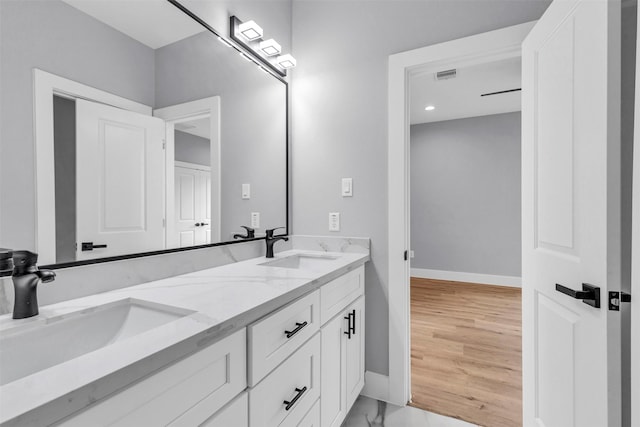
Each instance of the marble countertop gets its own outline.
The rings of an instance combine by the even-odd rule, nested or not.
[[[0,386],[0,425],[5,426],[17,426],[44,425],[69,415],[182,357],[240,329],[278,308],[337,277],[362,265],[369,260],[369,253],[321,252],[326,255],[334,255],[336,259],[324,262],[322,268],[311,270],[274,267],[259,265],[270,260],[261,257],[130,287],[41,307],[39,317],[14,321],[10,315],[0,316],[0,337],[12,334],[16,328],[29,328],[81,312],[95,310],[98,306],[126,299],[132,299],[171,306],[192,312],[184,317],[100,349]],[[276,254],[276,259],[298,254],[318,254],[317,251],[291,250]],[[35,354],[24,357],[39,357]]]

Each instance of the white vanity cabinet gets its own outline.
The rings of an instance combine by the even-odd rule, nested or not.
[[[58,426],[111,426],[294,427],[340,426],[364,385],[364,267],[361,266],[323,285],[319,288],[272,312],[237,332],[184,358],[77,413],[59,422]]]
[[[321,386],[321,426],[326,427],[332,426],[339,427],[364,386],[364,268],[362,267],[335,280],[342,285],[335,288],[329,287],[326,295],[332,297],[325,306],[325,300],[321,299],[324,314],[326,308],[331,307],[334,316],[321,327],[321,369],[322,373]],[[335,301],[340,301],[339,306]],[[327,286],[334,284],[330,282]]]
[[[66,427],[109,426],[199,426],[246,388],[246,330],[243,329],[171,365],[156,373],[133,384],[124,390],[101,400],[87,409],[71,416],[57,425]]]

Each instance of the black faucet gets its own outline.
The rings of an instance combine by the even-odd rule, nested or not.
[[[286,227],[279,227],[277,228],[265,230],[266,235],[265,239],[266,245],[266,258],[273,258],[274,256],[273,249],[274,243],[280,240],[288,241],[288,237],[285,235],[274,236],[275,230],[279,229],[283,229]]]
[[[48,283],[54,281],[56,274],[50,270],[39,270],[36,265],[38,254],[27,251],[13,251],[13,260],[14,266],[12,279],[14,284],[15,296],[13,316],[14,319],[21,319],[35,316],[39,314],[37,299],[37,286],[41,283]]]
[[[241,238],[244,239],[254,238],[255,236],[255,229],[252,228],[247,226],[240,226],[246,230],[246,235],[238,234],[234,234],[233,237],[235,239]]]

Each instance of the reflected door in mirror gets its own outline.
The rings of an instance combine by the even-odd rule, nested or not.
[[[211,243],[211,173],[202,166],[181,162],[176,162],[175,173],[175,211],[177,240],[181,247],[206,244]]]
[[[165,132],[165,124],[161,119],[96,103],[78,99],[76,103],[77,160],[76,164],[77,218],[77,246],[76,251],[78,260],[156,250],[164,246],[163,181],[157,178],[164,176],[164,156],[163,143]]]

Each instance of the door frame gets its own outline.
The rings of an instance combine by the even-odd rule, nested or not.
[[[220,96],[214,96],[153,110],[153,115],[166,121],[166,146],[165,187],[166,249],[180,247],[175,237],[175,170],[175,124],[205,117],[210,117],[210,143],[211,193],[212,210],[211,226],[216,228],[212,231],[211,240],[216,243],[220,242],[221,234],[221,155]]]
[[[56,235],[55,190],[54,139],[53,114],[54,110],[53,95],[59,96],[70,99],[84,99],[151,116],[152,108],[148,106],[81,83],[33,68],[34,105],[35,188],[36,218],[35,228],[36,244],[35,250],[39,255],[39,264],[56,264]]]
[[[410,265],[404,258],[404,252],[410,250],[410,224],[409,197],[410,193],[409,170],[409,156],[410,142],[409,123],[410,79],[413,75],[438,71],[443,67],[458,67],[521,56],[521,44],[537,21],[533,21],[472,36],[396,54],[389,56],[388,75],[388,275],[389,319],[389,371],[388,382],[380,381],[376,390],[367,390],[369,395],[402,406],[406,405],[411,395],[410,328]]]

